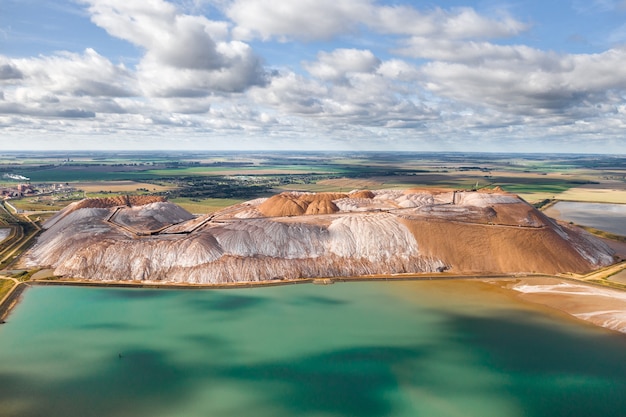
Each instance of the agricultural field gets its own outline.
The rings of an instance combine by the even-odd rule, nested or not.
[[[166,185],[154,183],[148,183],[126,180],[119,180],[117,181],[102,181],[76,182],[72,183],[72,187],[82,191],[87,194],[94,193],[130,193],[143,192],[147,193],[158,192],[164,192],[176,188],[175,185]]]
[[[614,181],[603,181],[598,184],[594,184],[571,188],[555,196],[556,199],[567,201],[592,202],[622,204],[626,204],[626,182],[619,182],[612,180]]]
[[[246,201],[246,199],[209,198],[200,199],[182,198],[174,198],[169,200],[182,207],[189,212],[193,214],[209,214],[230,206]]]
[[[2,299],[11,289],[15,284],[12,280],[0,278],[0,299]]]
[[[498,187],[519,195],[533,204],[548,200],[592,201],[626,203],[626,157],[586,155],[482,154],[445,153],[323,152],[187,152],[173,153],[151,152],[105,152],[49,153],[23,152],[0,154],[0,176],[11,174],[29,178],[29,183],[41,189],[56,184],[66,190],[11,200],[11,204],[22,210],[43,211],[58,210],[73,201],[86,197],[101,197],[124,194],[160,195],[180,204],[193,213],[209,213],[229,205],[250,199],[269,196],[282,191],[350,191],[356,189],[419,188],[476,189]],[[16,186],[16,181],[0,178],[0,187]]]

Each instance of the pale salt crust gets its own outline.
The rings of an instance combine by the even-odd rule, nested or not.
[[[543,284],[539,285],[523,284],[513,287],[516,291],[527,293],[543,293],[576,295],[608,297],[612,299],[621,300],[626,302],[626,293],[620,291],[575,284],[562,282],[558,284]]]
[[[602,323],[600,326],[626,333],[626,312],[622,310],[609,310],[607,311],[601,311],[586,313],[573,314],[574,316],[584,320]]]
[[[535,285],[524,283],[511,287],[515,290],[527,294],[540,294],[551,295],[556,294],[574,297],[581,297],[580,301],[577,306],[576,311],[567,311],[572,309],[563,309],[575,317],[591,322],[597,325],[624,333],[626,333],[626,292],[616,290],[592,287],[580,284],[562,282],[557,284],[541,284]],[[594,310],[590,308],[598,304],[605,304],[610,302],[610,307],[618,307],[606,310]],[[546,304],[559,308],[558,302]]]

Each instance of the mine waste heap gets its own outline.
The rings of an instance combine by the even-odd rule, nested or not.
[[[45,223],[44,231],[22,261],[27,267],[50,267],[60,277],[93,281],[142,281],[166,283],[214,284],[324,277],[382,276],[427,273],[483,276],[497,274],[539,273],[543,274],[584,273],[612,263],[614,254],[602,241],[570,225],[558,224],[515,195],[496,190],[460,191],[411,189],[407,190],[359,190],[348,193],[318,193],[290,192],[238,204],[209,215],[195,216],[163,198],[130,196],[100,199],[87,199],[71,204]]]

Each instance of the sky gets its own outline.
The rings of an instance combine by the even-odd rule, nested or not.
[[[477,0],[473,1],[279,0],[0,0],[0,150],[349,150],[509,152],[626,153],[626,0]]]

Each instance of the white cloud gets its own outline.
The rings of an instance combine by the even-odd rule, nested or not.
[[[280,40],[295,39],[313,40],[318,39],[329,39],[336,35],[353,31],[357,29],[357,23],[367,17],[371,7],[371,0],[303,0],[293,1],[271,0],[235,0],[226,6],[226,14],[238,25],[235,30],[235,35],[243,39],[250,39],[257,37],[265,40],[276,38]]]
[[[188,68],[180,68],[164,65],[157,60],[146,57],[138,66],[138,76],[141,87],[148,96],[157,97],[200,97],[224,93],[240,92],[253,85],[263,85],[266,80],[266,75],[258,59],[247,44],[234,41],[227,46],[218,46],[218,50],[223,50],[222,56],[230,60],[229,65],[211,70]]]
[[[273,77],[268,85],[263,88],[255,88],[250,90],[249,97],[261,105],[272,106],[281,110],[288,114],[310,115],[322,113],[323,111],[322,101],[328,94],[328,89],[321,84],[290,72],[281,76]]]
[[[596,103],[606,102],[605,92],[612,89],[625,89],[626,76],[612,69],[626,64],[626,53],[622,50],[612,50],[596,55],[572,55],[540,50],[521,45],[497,45],[485,42],[443,41],[429,41],[423,38],[412,38],[410,48],[403,49],[404,53],[432,60],[421,68],[427,82],[426,87],[435,94],[476,106],[486,105],[505,113],[542,114],[549,113],[562,113],[582,103],[587,103],[591,107]]]
[[[370,73],[376,70],[381,62],[372,52],[367,50],[345,49],[338,49],[331,52],[322,52],[318,53],[318,60],[315,62],[303,64],[309,73],[315,77],[325,81],[342,82],[347,82],[347,76],[351,73]]]
[[[13,64],[9,62],[0,63],[0,80],[18,80],[23,78],[22,72]],[[4,58],[3,61],[7,61]]]
[[[466,7],[447,10],[437,8],[425,13],[409,6],[384,6],[372,8],[370,17],[366,23],[373,28],[384,33],[388,33],[419,36],[428,36],[437,39],[499,38],[516,35],[528,29],[528,25],[518,21],[505,14],[501,15],[499,19],[488,18],[477,13],[474,9]]]
[[[339,49],[331,52],[320,53],[317,61],[306,65],[309,70],[317,78],[309,79],[291,72],[274,77],[267,86],[250,90],[250,97],[261,105],[274,107],[283,115],[296,115],[315,119],[318,129],[331,127],[344,131],[350,126],[403,128],[420,126],[425,120],[431,120],[437,117],[438,111],[425,102],[414,82],[420,74],[414,67],[405,62],[398,60],[382,61],[369,51]]]
[[[237,25],[234,33],[242,39],[251,39],[256,37],[266,40],[273,38],[284,41],[292,39],[309,40],[327,40],[338,35],[354,33],[363,27],[367,27],[380,33],[440,37],[456,39],[505,37],[515,35],[527,29],[527,25],[505,14],[494,18],[484,17],[471,8],[454,8],[450,10],[436,8],[427,12],[422,12],[411,6],[378,6],[374,0],[301,0],[297,1],[267,0],[235,0],[224,5],[227,14]]]
[[[475,65],[481,64],[490,61],[502,61],[537,60],[536,56],[541,56],[545,59],[552,54],[522,45],[500,45],[488,42],[464,41],[445,39],[435,39],[415,36],[403,41],[403,47],[397,49],[395,52],[412,57],[440,61],[462,62]]]
[[[3,67],[11,67],[11,74],[19,74],[19,77],[6,77],[0,80],[0,85],[4,90],[4,100],[0,112],[9,114],[64,118],[76,118],[95,117],[97,112],[121,112],[125,111],[115,102],[117,98],[136,96],[135,81],[134,74],[122,65],[115,65],[91,49],[87,49],[83,54],[65,53],[45,57],[13,59],[0,56]]]
[[[242,91],[250,86],[264,83],[265,79],[261,62],[248,45],[239,41],[229,41],[228,25],[224,22],[211,21],[205,17],[183,14],[172,4],[161,0],[150,0],[139,2],[124,0],[83,0],[88,3],[93,22],[114,36],[128,41],[145,49],[145,54],[139,65],[137,75],[147,95],[196,96],[209,95],[216,92]]]
[[[116,64],[92,48],[80,53],[60,52],[21,59],[0,56],[0,127],[3,133],[33,137],[37,132],[84,137],[114,135],[188,142],[190,147],[205,144],[207,136],[234,139],[257,147],[267,138],[294,140],[297,147],[312,136],[311,147],[321,146],[325,135],[345,144],[385,142],[384,149],[418,140],[427,145],[442,143],[458,146],[455,138],[480,138],[488,143],[510,138],[525,147],[528,137],[566,138],[570,135],[595,141],[601,134],[622,139],[626,121],[626,76],[620,69],[626,65],[626,49],[619,47],[595,54],[558,53],[521,44],[497,44],[494,38],[513,37],[528,29],[527,25],[505,13],[485,15],[472,8],[418,8],[415,1],[389,7],[375,0],[176,0],[76,0],[84,4],[93,22],[115,37],[136,45],[141,53],[132,66]],[[231,21],[216,21],[198,13],[211,10],[207,5],[220,8]],[[284,54],[270,73],[256,51],[269,51],[268,58]],[[622,28],[614,27],[614,42],[620,42]],[[597,1],[593,5],[600,8],[617,2]]]
[[[57,94],[80,96],[82,95],[112,97],[120,97],[134,94],[134,78],[131,72],[123,65],[115,65],[92,49],[86,49],[82,55],[73,53],[60,53],[56,55],[25,59],[10,59],[6,57],[0,57],[1,61],[9,62],[3,65],[10,67],[19,77],[8,77],[8,83],[13,84],[15,79],[19,80],[19,84],[31,89],[38,89]]]

